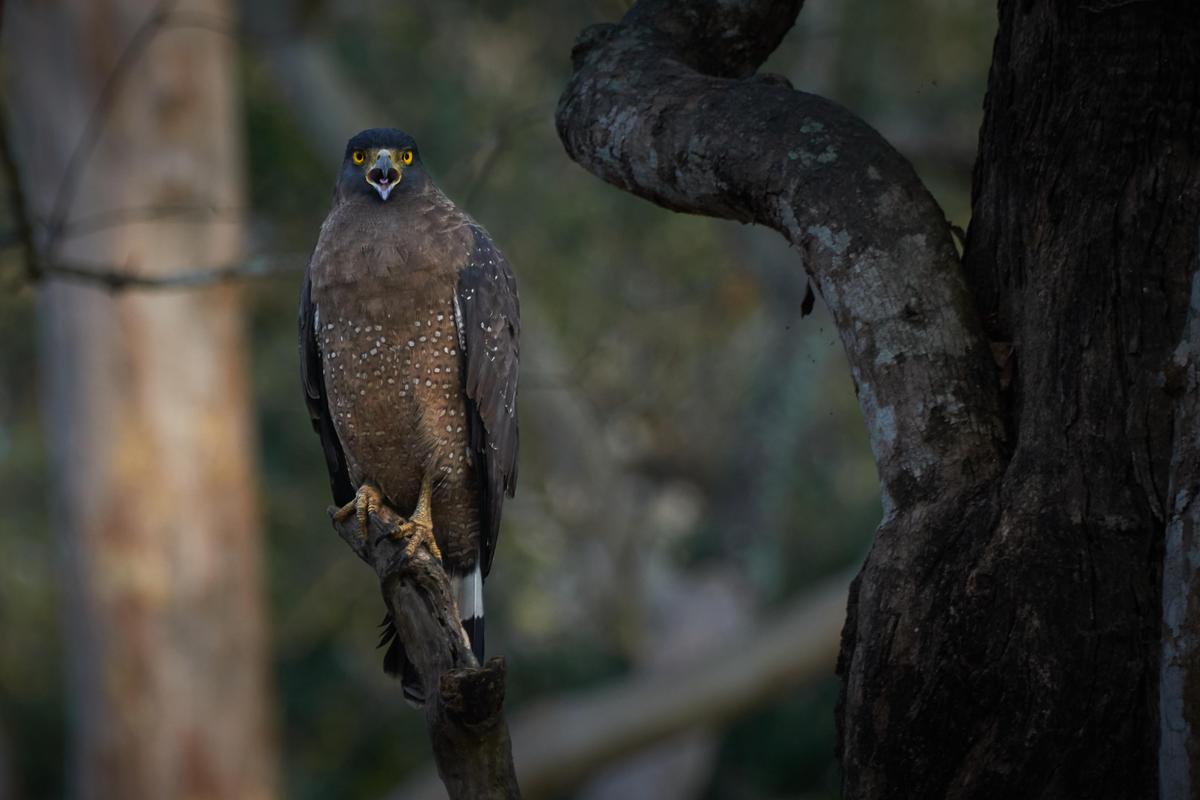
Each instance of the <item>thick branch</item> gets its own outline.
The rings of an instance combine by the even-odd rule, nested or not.
[[[518,798],[520,794],[514,772],[508,728],[503,714],[505,662],[495,657],[481,667],[476,662],[464,634],[449,579],[438,561],[423,545],[417,547],[410,558],[406,553],[408,539],[398,530],[405,520],[386,506],[370,518],[369,537],[361,537],[356,517],[333,525],[356,554],[376,570],[387,605],[407,655],[421,679],[426,699],[425,714],[439,774],[452,800],[483,798]]]
[[[915,712],[911,692],[883,692],[881,674],[891,686],[924,687],[931,682],[928,664],[944,662],[942,627],[947,622],[928,586],[940,582],[961,585],[966,574],[962,544],[995,525],[997,489],[1006,458],[997,374],[943,214],[908,162],[864,121],[827,99],[793,90],[781,77],[749,75],[751,53],[761,62],[779,40],[781,14],[790,25],[799,4],[754,0],[641,0],[618,25],[595,26],[583,32],[573,54],[575,73],[559,101],[558,131],[570,156],[598,177],[669,209],[768,225],[794,244],[839,327],[879,472],[884,516],[871,554],[851,589],[839,671],[844,681],[838,745],[848,780],[847,796],[857,796],[878,742]],[[728,31],[728,37],[714,40],[709,31]]]
[[[799,3],[641,0],[618,25],[593,26],[582,33],[573,54],[575,72],[560,101],[556,124],[568,153],[584,167],[610,183],[671,209],[769,225],[796,245],[837,322],[850,362],[883,484],[885,511],[939,496],[948,476],[990,477],[1002,431],[990,355],[961,274],[949,228],[941,212],[908,163],[868,125],[831,101],[791,89],[780,77],[760,76],[741,78],[770,53],[798,12]]]

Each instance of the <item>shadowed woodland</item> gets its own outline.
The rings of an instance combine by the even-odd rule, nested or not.
[[[499,680],[521,795],[532,798],[1193,797],[1200,616],[1196,572],[1200,295],[1194,287],[1200,226],[1200,27],[1182,3],[969,3],[958,0],[689,3],[315,0],[59,0],[3,6],[4,214],[0,280],[0,797],[443,797],[425,723],[379,666],[380,584],[328,524],[328,482],[297,379],[296,296],[347,137],[364,128],[392,124],[413,133],[440,187],[490,230],[518,274],[522,311],[520,486],[506,513],[487,593],[488,653],[506,658]]]

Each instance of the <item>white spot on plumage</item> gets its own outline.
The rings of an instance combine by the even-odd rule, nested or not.
[[[463,318],[461,308],[457,294],[453,295],[453,307],[457,338],[460,347],[465,347],[465,341],[463,331]]]

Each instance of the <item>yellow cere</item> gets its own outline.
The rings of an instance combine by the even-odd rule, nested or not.
[[[359,165],[363,164],[365,160],[365,153],[361,150],[356,150],[352,152],[352,160],[354,164]]]

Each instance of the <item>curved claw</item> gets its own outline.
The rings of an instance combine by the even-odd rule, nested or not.
[[[432,555],[440,561],[442,560],[442,554],[436,542],[432,527],[419,520],[411,519],[398,526],[396,536],[407,539],[405,550],[406,556],[410,558],[415,554],[417,547],[424,543]]]
[[[368,531],[371,515],[378,512],[383,504],[383,498],[379,489],[371,483],[363,483],[357,491],[353,500],[337,510],[334,514],[334,521],[343,522],[353,514],[357,517],[359,525],[359,536],[364,539],[368,538]]]

